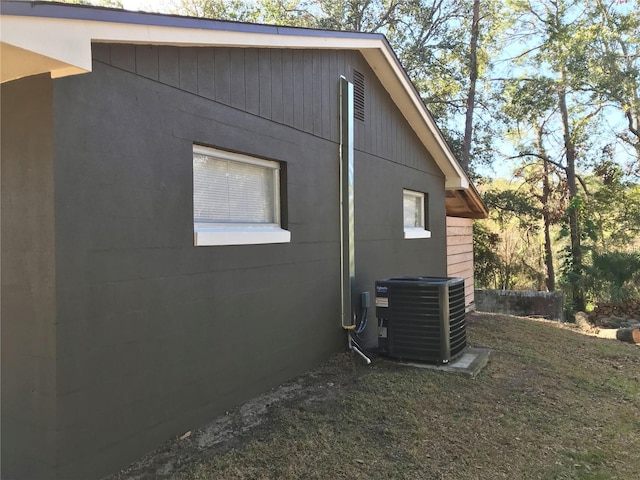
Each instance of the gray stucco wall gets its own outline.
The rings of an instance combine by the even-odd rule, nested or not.
[[[58,479],[90,479],[112,472],[167,439],[192,428],[259,393],[322,362],[345,345],[345,333],[340,329],[338,166],[338,76],[350,78],[354,67],[365,74],[369,109],[366,122],[356,122],[356,284],[372,293],[375,280],[393,275],[446,275],[444,178],[360,56],[353,52],[204,49],[95,45],[93,73],[54,80],[53,115],[55,126],[55,249],[57,372]],[[285,162],[287,173],[286,215],[293,240],[288,244],[211,247],[193,247],[192,176],[192,143],[198,143]],[[402,188],[428,192],[431,239],[403,240]]]
[[[55,293],[53,178],[52,84],[50,78],[40,76],[1,85],[1,102],[1,215],[1,387],[2,479],[54,479],[56,457],[55,444],[56,424],[55,420],[56,396]]]

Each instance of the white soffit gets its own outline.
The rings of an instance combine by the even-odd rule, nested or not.
[[[1,15],[0,20],[2,66],[1,77],[2,82],[8,81],[30,75],[50,72],[52,77],[56,77],[84,73],[91,71],[91,41],[89,35],[89,28],[81,22],[70,20],[35,17],[25,17]]]
[[[51,72],[53,77],[59,72],[66,72],[66,74],[83,73],[86,71],[76,67],[72,67],[67,63],[63,62],[58,59],[43,55],[31,50],[24,49],[4,42],[0,43],[0,69],[2,82],[8,81],[28,76]]]
[[[445,175],[445,189],[469,189],[469,180],[459,165],[413,86],[382,35],[345,35],[318,34],[312,30],[305,34],[306,30],[286,27],[281,28],[269,26],[255,31],[241,31],[229,29],[206,29],[134,23],[28,16],[0,15],[0,26],[2,38],[0,54],[2,59],[1,83],[31,75],[50,72],[53,78],[91,72],[91,43],[116,43],[185,46],[224,46],[231,47],[354,50],[360,51],[387,91]]]

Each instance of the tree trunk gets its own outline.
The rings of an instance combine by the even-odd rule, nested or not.
[[[471,33],[469,63],[469,78],[470,82],[466,105],[465,129],[461,165],[464,171],[468,173],[470,162],[470,156],[472,139],[476,86],[478,76],[477,53],[477,48],[479,36],[479,8],[480,0],[474,0],[473,5],[473,13]]]
[[[569,218],[572,268],[571,268],[574,278],[570,279],[572,293],[573,309],[577,311],[585,311],[585,301],[583,289],[578,284],[578,279],[583,275],[583,265],[581,239],[579,220],[579,205],[576,204],[577,196],[577,188],[575,167],[576,161],[576,150],[575,145],[571,137],[571,130],[566,99],[566,91],[563,74],[558,92],[559,102],[559,107],[562,119],[563,136],[567,163],[566,169],[567,184],[569,192],[569,199],[570,205],[568,214]]]
[[[553,255],[550,228],[551,225],[549,213],[545,205],[543,208],[544,232],[545,245],[544,247],[545,251],[544,258],[547,274],[545,281],[546,286],[548,291],[551,292],[555,291],[555,272],[553,262]]]
[[[553,263],[553,254],[550,230],[551,224],[551,217],[549,211],[549,202],[551,195],[549,180],[549,164],[545,159],[543,162],[543,179],[542,210],[544,229],[544,259],[547,273],[545,281],[548,291],[555,291],[555,271]],[[542,131],[541,129],[538,134],[539,148],[543,154],[541,137]]]

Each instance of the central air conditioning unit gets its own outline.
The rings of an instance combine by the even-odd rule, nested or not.
[[[378,319],[378,348],[381,353],[392,358],[442,364],[447,363],[461,354],[466,346],[465,292],[464,279],[444,277],[397,277],[376,281],[376,315]]]

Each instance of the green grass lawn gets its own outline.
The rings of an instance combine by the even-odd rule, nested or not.
[[[403,366],[379,357],[368,367],[358,357],[345,352],[297,382],[309,393],[280,403],[268,411],[262,423],[240,434],[228,447],[202,451],[198,459],[185,464],[173,480],[244,479],[630,479],[640,478],[640,347],[622,342],[588,337],[555,323],[491,314],[475,314],[468,317],[469,344],[493,349],[488,365],[475,377]]]

